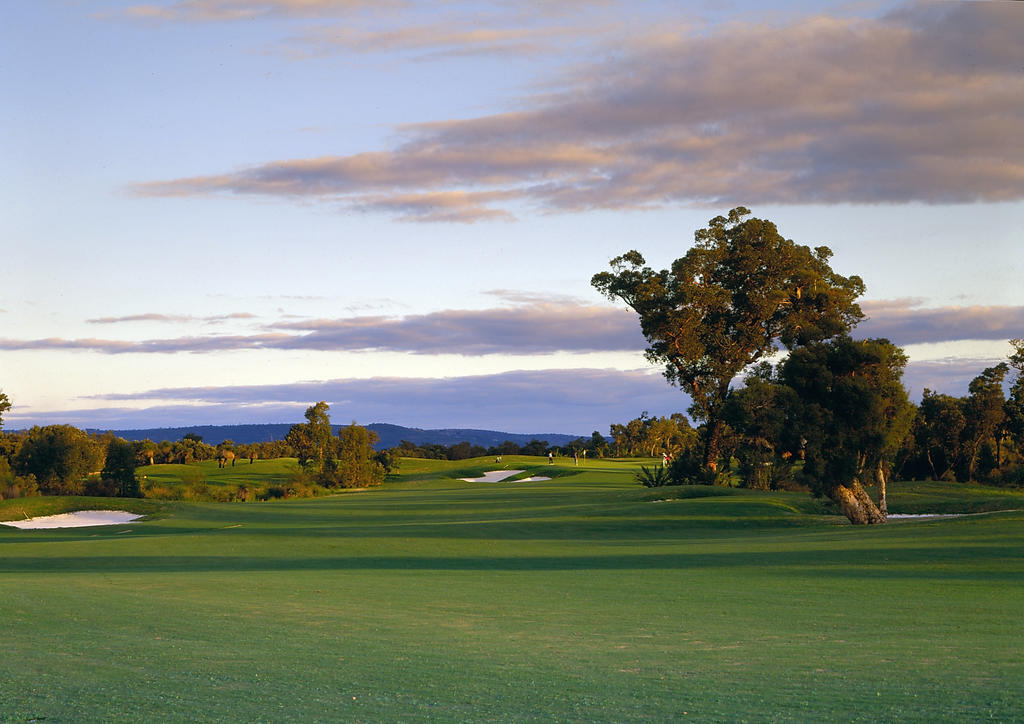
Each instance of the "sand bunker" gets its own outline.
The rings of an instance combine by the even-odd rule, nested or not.
[[[498,483],[525,471],[522,470],[502,470],[486,472],[483,477],[475,478],[461,478],[459,479],[468,482]],[[549,480],[551,478],[535,476],[519,480],[513,482],[529,482]]]
[[[950,518],[963,517],[968,514],[956,514],[888,514],[887,519],[918,519],[941,518]]]
[[[97,526],[121,524],[133,522],[144,516],[124,511],[78,511],[74,512],[15,521],[0,521],[0,524],[15,527],[21,529],[44,529]]]

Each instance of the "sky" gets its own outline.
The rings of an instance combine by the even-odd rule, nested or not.
[[[904,381],[914,399],[926,388],[961,396],[972,378],[1008,355],[1009,341],[1024,332],[1024,2],[932,2],[485,0],[40,0],[6,6],[0,43],[0,388],[12,401],[5,429],[64,423],[99,429],[300,421],[307,406],[325,399],[334,421],[589,435],[638,416],[684,412],[689,400],[646,361],[636,314],[600,296],[589,282],[614,257],[635,248],[657,269],[684,255],[708,221],[742,204],[798,244],[831,247],[836,272],[861,276],[867,287],[856,337],[885,337],[904,347],[910,359]]]

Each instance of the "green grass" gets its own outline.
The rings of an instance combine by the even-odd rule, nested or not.
[[[136,470],[139,479],[146,483],[172,486],[202,481],[211,486],[266,485],[280,485],[286,483],[297,468],[297,462],[293,457],[267,460],[255,460],[252,464],[246,459],[238,460],[235,465],[219,468],[217,460],[205,461],[186,465],[176,464],[159,464],[141,467]]]
[[[0,675],[0,720],[95,721],[127,720],[480,721],[602,721],[1015,720],[1024,709],[1024,616],[1024,513],[1011,511],[856,529],[804,494],[701,488],[643,489],[631,479],[636,463],[588,460],[583,467],[506,456],[503,466],[559,476],[550,482],[473,484],[457,480],[496,468],[492,459],[451,462],[406,461],[398,478],[378,490],[321,498],[245,504],[115,501],[153,506],[145,523],[97,528],[34,531],[0,530],[0,614],[4,623]],[[892,510],[923,513],[955,495],[961,508],[1024,508],[1022,494],[942,484],[897,483],[889,492]],[[16,500],[0,502],[0,518],[6,517]]]

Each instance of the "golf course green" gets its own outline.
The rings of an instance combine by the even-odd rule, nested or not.
[[[854,527],[805,493],[697,487],[643,488],[633,478],[640,461],[587,460],[584,466],[510,456],[454,462],[410,460],[381,488],[322,497],[253,503],[207,503],[103,499],[102,504],[147,514],[139,523],[86,528],[23,531],[0,525],[0,721],[611,721],[1012,721],[1024,714],[1024,492],[942,483],[893,483],[888,494],[892,513],[971,513],[958,517],[895,519],[885,526]],[[19,499],[0,502],[0,521],[96,506],[102,499]],[[535,482],[470,483],[458,479],[505,467],[553,479]]]

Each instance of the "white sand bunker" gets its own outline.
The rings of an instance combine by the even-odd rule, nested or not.
[[[486,472],[483,477],[475,478],[461,478],[459,479],[468,482],[498,483],[523,472],[523,470],[502,470]],[[514,482],[532,482],[537,481],[550,480],[550,478],[533,476],[529,478],[522,479]]]
[[[76,511],[70,513],[66,513],[17,521],[2,521],[0,524],[15,527],[21,529],[46,529],[111,525],[129,523],[139,519],[143,516],[124,511]]]

